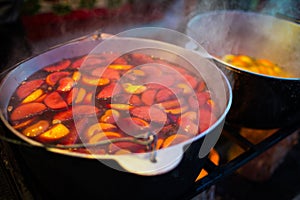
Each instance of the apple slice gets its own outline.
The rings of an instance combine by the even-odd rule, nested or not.
[[[174,145],[178,144],[185,141],[189,139],[189,137],[185,135],[181,134],[177,134],[179,133],[172,135],[166,138],[163,143],[162,146],[162,148],[166,148],[171,146]]]
[[[45,104],[41,103],[32,102],[32,103],[21,104],[21,105],[15,108],[12,112],[10,117],[12,121],[24,119],[32,116],[37,115],[45,111],[47,108]]]
[[[104,114],[100,117],[99,122],[109,123],[112,124],[116,122],[116,120],[117,122],[120,116],[120,114],[117,110],[109,109],[110,110],[106,110]]]
[[[48,66],[44,68],[45,71],[50,72],[60,71],[66,69],[71,63],[72,62],[68,59],[64,60],[63,60],[58,63],[57,63],[53,65]]]
[[[153,104],[155,100],[155,96],[157,92],[157,91],[153,89],[149,89],[145,91],[141,94],[141,99],[144,104],[149,106]]]
[[[35,79],[37,80],[33,80],[31,81],[25,82],[19,86],[16,92],[17,96],[21,99],[25,98],[26,97],[30,94],[35,90],[39,88],[44,82],[44,80],[40,79]]]
[[[157,92],[156,97],[156,102],[160,103],[161,102],[171,100],[177,97],[175,95],[170,89],[164,88],[166,89],[162,89]]]
[[[154,106],[142,106],[138,107],[135,107],[130,110],[130,113],[134,116],[146,121],[151,121],[159,123],[165,123],[167,119],[167,115],[163,110],[158,107]]]
[[[57,89],[57,91],[63,92],[67,92],[71,90],[75,84],[75,81],[70,77],[65,77],[59,80],[59,85]]]
[[[110,83],[110,79],[106,78],[101,78],[103,77],[99,78],[94,76],[90,76],[84,75],[82,78],[82,82],[87,85],[92,86],[104,86],[109,84]]]
[[[58,92],[53,92],[49,94],[45,97],[44,102],[48,107],[55,110],[60,109],[67,108],[67,104]]]
[[[114,95],[115,95],[119,93],[121,89],[120,86],[115,83],[112,83],[106,86],[98,93],[97,98],[100,99],[108,99],[112,97],[114,93]]]
[[[46,77],[46,83],[51,86],[54,86],[60,79],[65,77],[71,74],[69,73],[71,72],[64,71],[60,71],[58,72],[54,72],[50,74]]]

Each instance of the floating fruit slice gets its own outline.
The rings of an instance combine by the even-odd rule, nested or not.
[[[231,64],[235,66],[239,67],[243,69],[246,69],[247,70],[249,66],[249,60],[250,62],[249,58],[248,58],[245,56],[234,56],[236,57],[232,57],[234,58],[232,59],[230,64]]]
[[[151,121],[159,123],[165,123],[167,119],[167,117],[166,113],[157,106],[143,106],[139,107],[135,107],[130,110],[130,112],[133,116],[137,117],[146,121]]]
[[[113,94],[112,99],[111,103],[112,102],[114,104],[128,104],[129,100],[131,96],[130,94],[126,93],[120,93],[118,94]]]
[[[197,98],[200,105],[201,105],[207,102],[211,97],[210,92],[206,91],[206,92],[197,93]]]
[[[76,116],[76,115],[81,116],[86,116],[94,114],[96,114],[100,111],[97,107],[89,105],[77,105],[73,106],[73,115]]]
[[[183,93],[185,94],[192,93],[193,92],[193,88],[192,88],[188,85],[184,83],[180,83],[176,85],[178,86],[176,87],[183,89]]]
[[[20,85],[17,90],[16,93],[19,98],[22,99],[26,97],[30,94],[35,90],[41,86],[44,82],[43,80],[39,79],[35,80],[34,80],[26,82]]]
[[[41,113],[47,109],[46,105],[42,103],[41,103],[31,102],[33,103],[22,104],[14,109],[12,112],[10,117],[12,121],[24,119],[32,116],[37,115]]]
[[[72,76],[72,79],[76,82],[78,82],[79,81],[81,77],[81,73],[79,71],[75,71]]]
[[[177,101],[179,100],[175,99],[173,100],[165,101],[158,104],[160,106],[167,110],[169,109],[176,108],[180,107],[180,102],[183,102],[183,100]]]
[[[32,123],[35,119],[36,118],[33,118],[29,119],[20,123],[14,125],[13,128],[18,129],[20,129],[26,126],[27,126]]]
[[[181,107],[173,108],[169,109],[165,109],[165,112],[168,113],[175,115],[182,114],[189,108],[187,106],[183,106]]]
[[[232,61],[235,57],[235,55],[230,54],[226,54],[228,55],[223,56],[222,60],[226,62],[231,63]]]
[[[112,83],[106,86],[98,93],[97,98],[100,99],[107,99],[112,97],[114,93],[114,95],[115,95],[119,93],[120,92],[120,88],[119,85],[116,84],[116,83]]]
[[[70,91],[73,87],[75,83],[73,79],[69,77],[63,77],[65,78],[60,79],[58,89],[57,87],[57,91],[65,92]]]
[[[147,89],[146,86],[142,85],[136,85],[129,83],[125,83],[121,85],[123,86],[123,87],[126,92],[130,94],[140,94]]]
[[[111,154],[115,154],[121,150],[124,151],[124,150],[135,153],[140,153],[145,152],[145,146],[143,145],[138,144],[131,142],[118,142],[110,144],[108,148],[108,152]]]
[[[75,99],[75,103],[81,103],[83,100],[86,94],[86,90],[83,88],[79,88],[78,92]]]
[[[149,125],[149,123],[139,118],[132,117],[131,120],[136,124],[143,127],[148,127]]]
[[[194,78],[196,77],[191,76],[193,75],[185,74],[184,76],[186,80],[189,84],[191,87],[195,89],[197,87],[198,81]]]
[[[130,72],[135,76],[145,76],[145,72],[141,70],[137,69],[132,70]]]
[[[183,131],[192,135],[192,136],[196,136],[198,134],[199,130],[199,126],[191,120],[190,121],[189,117],[182,117],[180,118],[179,118],[178,122],[180,125],[181,131]]]
[[[133,60],[136,66],[137,65],[148,63],[153,63],[153,58],[150,57],[150,56],[140,53],[133,53],[129,56],[131,56],[131,60]]]
[[[113,64],[122,65],[127,65],[128,64],[127,60],[123,57],[120,57],[116,59],[113,61]]]
[[[114,125],[109,123],[98,123],[91,125],[87,130],[85,136],[88,138],[90,138],[96,134],[100,133],[101,132],[112,130],[118,128]]]
[[[67,59],[68,60],[63,60],[56,64],[52,65],[49,66],[44,68],[45,71],[50,72],[60,71],[66,69],[71,63],[71,61]]]
[[[72,109],[68,109],[68,110],[60,112],[55,115],[54,115],[52,123],[55,124],[60,123],[65,121],[70,120],[73,118],[73,114]]]
[[[119,80],[120,78],[120,72],[119,72],[116,70],[114,70],[107,68],[104,72],[102,76],[104,78],[108,78],[112,80]]]
[[[54,72],[50,74],[46,77],[46,83],[51,86],[54,86],[58,81],[59,80],[62,78],[66,77],[66,76],[70,75],[70,72],[62,71],[58,71],[60,72]]]
[[[49,94],[48,94],[44,100],[44,102],[49,108],[54,109],[58,109],[67,108],[67,104],[58,92],[53,92]]]
[[[241,61],[247,64],[248,65],[253,65],[254,61],[253,59],[248,56],[243,55],[240,55],[236,56],[234,59],[233,57],[233,61],[238,60],[236,61]]]
[[[82,82],[87,85],[94,86],[102,86],[106,85],[110,83],[110,80],[107,78],[101,78],[103,77],[99,78],[97,77],[84,75],[82,78]]]
[[[198,84],[197,88],[197,92],[203,92],[205,90],[206,86],[205,82],[204,81],[200,81]]]
[[[43,91],[42,89],[38,89],[36,90],[26,97],[22,102],[23,103],[28,103],[36,100],[41,96],[43,95]]]
[[[157,91],[153,89],[149,89],[145,91],[144,91],[141,96],[141,99],[144,104],[149,106],[153,104],[155,100],[155,96],[157,92]]]
[[[113,80],[119,80],[120,76],[120,75],[119,71],[108,68],[101,67],[97,67],[99,68],[94,69],[91,74],[92,76],[106,78]]]
[[[69,134],[68,134],[64,137],[61,139],[60,138],[59,144],[66,145],[70,145],[75,144],[78,140],[78,136],[79,138],[78,134],[75,129],[71,129]]]
[[[195,109],[199,109],[200,106],[198,100],[197,99],[197,95],[191,95],[193,96],[189,96],[188,102],[191,108]]]
[[[93,69],[90,74],[95,77],[102,77],[103,74],[106,68],[104,67],[98,67],[94,69]]]
[[[108,104],[107,106],[112,109],[119,110],[129,110],[130,109],[134,107],[132,105],[124,104]]]
[[[37,100],[36,98],[35,102],[40,102],[40,103],[44,101],[44,100],[47,95],[48,94],[45,94],[41,95]]]
[[[108,110],[100,117],[99,122],[111,123],[112,124],[116,122],[120,116],[120,113],[116,110],[110,109]]]
[[[41,120],[36,123],[26,128],[22,131],[23,134],[28,137],[35,137],[39,135],[45,131],[49,128],[49,125],[48,121],[45,120]]]
[[[275,64],[270,61],[266,59],[256,59],[256,61],[257,63],[265,66],[268,67],[272,68],[277,67]]]
[[[82,56],[84,57],[79,58],[72,63],[71,68],[75,68],[76,69],[80,68],[82,64],[85,60],[87,56]]]
[[[119,119],[117,124],[122,131],[128,135],[133,136],[137,135],[135,134],[140,134],[146,131],[149,126],[149,123],[142,119],[134,117],[130,117],[128,118],[123,118]]]
[[[172,123],[174,124],[170,124],[166,125],[160,129],[157,135],[158,135],[158,138],[165,138],[169,136],[177,133],[178,131],[179,125],[176,123]]]
[[[129,100],[129,104],[135,106],[139,106],[143,104],[143,103],[138,95],[131,95],[130,99]]]
[[[134,67],[131,65],[125,65],[111,64],[113,65],[109,65],[108,68],[116,70],[122,70],[126,71]]]
[[[210,110],[204,109],[200,109],[199,112],[199,126],[200,132],[202,132],[209,128],[212,124],[216,122],[217,118],[215,116]]]
[[[156,97],[156,102],[158,102],[158,103],[174,99],[176,97],[174,93],[169,89],[165,88],[166,89],[162,89],[157,92]]]
[[[210,93],[206,91],[198,93],[197,93],[195,98],[195,95],[190,96],[188,102],[189,100],[189,105],[193,108],[198,108],[202,106],[207,103],[207,102],[210,98]]]
[[[172,135],[165,139],[162,145],[162,148],[166,148],[171,146],[174,145],[178,144],[185,141],[189,139],[189,137],[185,135],[181,134],[176,134]]]
[[[92,144],[95,143],[96,143],[102,140],[105,140],[113,138],[118,138],[122,136],[120,133],[116,132],[112,132],[108,131],[109,132],[101,132],[97,133],[90,138],[88,142]]]
[[[206,103],[207,106],[209,110],[214,111],[212,112],[216,114],[217,113],[219,113],[218,107],[216,103],[211,99],[209,99]]]
[[[83,101],[84,104],[91,104],[93,99],[95,98],[93,98],[94,96],[94,92],[91,92],[87,93]]]
[[[86,95],[86,90],[83,88],[73,88],[69,93],[67,96],[66,101],[68,105],[71,105],[73,103],[81,103],[84,99]],[[74,100],[75,98],[75,102]]]
[[[68,94],[66,100],[67,104],[70,105],[73,103],[73,99],[76,98],[77,95],[79,90],[78,88],[73,88]]]
[[[160,138],[158,138],[156,142],[156,146],[155,149],[157,150],[161,148],[164,141],[164,139]]]
[[[156,89],[157,90],[164,89],[166,88],[162,85],[157,83],[147,83],[146,86],[148,89]]]
[[[88,66],[99,65],[103,64],[105,59],[103,57],[96,55],[88,55],[85,60],[82,67]]]
[[[70,133],[70,131],[65,125],[58,123],[60,124],[56,124],[50,128],[50,129],[45,132],[41,134],[37,137],[38,140],[44,142],[51,142],[56,141],[64,137]]]
[[[114,155],[124,155],[132,153],[130,150],[125,149],[121,149],[116,151],[115,151]]]

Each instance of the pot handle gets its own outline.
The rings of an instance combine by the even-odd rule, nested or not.
[[[175,145],[175,146],[155,151],[156,155],[156,162],[151,162],[151,153],[140,153],[136,154],[118,155],[114,155],[113,159],[118,162],[119,165],[124,168],[128,172],[140,175],[149,176],[157,175],[168,172],[174,168],[179,164],[183,157],[184,150],[183,149],[183,145]],[[109,166],[118,169],[117,166]]]

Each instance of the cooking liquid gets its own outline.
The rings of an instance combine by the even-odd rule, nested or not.
[[[205,130],[216,121],[217,105],[211,98],[210,94],[203,80],[197,79],[193,73],[175,64],[151,56],[138,53],[130,53],[120,57],[107,66],[103,64],[112,53],[105,53],[79,57],[63,60],[52,65],[47,66],[33,74],[18,87],[11,98],[7,109],[10,124],[20,132],[33,140],[43,143],[69,145],[85,143],[89,144],[111,139],[126,138],[133,138],[142,133],[154,132],[157,138],[156,145],[151,147],[158,149],[167,147],[184,141],[196,136]],[[136,153],[150,151],[149,146],[138,144],[132,140],[110,143],[97,146],[96,152],[100,154],[113,154]],[[163,84],[144,81],[151,80],[151,76],[163,81]],[[91,153],[84,147],[71,150],[85,153]],[[91,123],[91,119],[96,113],[97,123]],[[151,63],[157,63],[167,67],[157,67]],[[78,117],[75,127],[74,113]]]

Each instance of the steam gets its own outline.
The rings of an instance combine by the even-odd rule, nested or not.
[[[262,5],[261,12],[267,14],[275,16],[285,16],[291,18],[295,18],[299,19],[300,17],[300,12],[299,8],[300,6],[300,2],[296,0],[270,0],[265,3],[265,5]]]
[[[243,54],[257,58],[262,58],[270,60],[291,73],[295,77],[299,77],[299,73],[300,31],[300,26],[295,23],[288,23],[288,22],[269,15],[252,12],[236,11],[213,11],[197,15],[190,20],[187,26],[186,33],[195,40],[208,51],[209,54],[217,58],[222,57],[227,54]],[[266,7],[265,10],[271,10],[275,13],[279,13],[275,10],[283,4],[276,4],[277,6],[268,3],[268,9]]]

